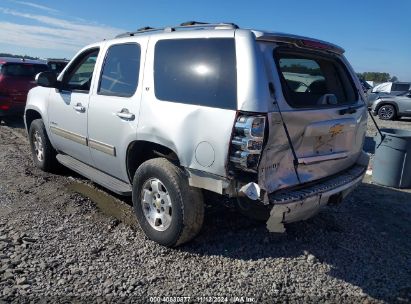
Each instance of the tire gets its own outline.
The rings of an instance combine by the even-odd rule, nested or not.
[[[189,241],[197,235],[201,229],[204,217],[204,206],[202,193],[200,189],[193,188],[189,186],[187,178],[181,169],[164,158],[156,158],[144,162],[137,170],[133,179],[133,185],[132,198],[134,210],[140,226],[148,238],[164,246],[171,247],[175,247]]]
[[[58,167],[58,163],[56,159],[56,152],[52,146],[47,135],[44,124],[42,119],[36,119],[31,123],[29,131],[29,140],[34,163],[40,169],[46,172],[51,172],[55,171]]]
[[[396,117],[396,110],[394,106],[389,104],[384,104],[386,105],[382,105],[378,110],[378,115],[381,120],[394,120]]]
[[[260,202],[253,201],[245,197],[238,197],[237,200],[237,206],[240,213],[246,217],[256,221],[262,222],[266,222],[269,218],[271,209],[270,206],[267,206]]]

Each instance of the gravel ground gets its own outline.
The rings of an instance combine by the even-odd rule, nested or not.
[[[188,298],[160,298],[170,296],[190,297],[190,302],[211,303],[228,301],[240,303],[246,300],[256,303],[288,302],[339,303],[409,303],[411,299],[411,192],[373,185],[367,177],[361,186],[339,206],[326,208],[312,219],[287,226],[287,234],[281,235],[270,234],[263,224],[254,222],[243,217],[232,207],[219,202],[207,202],[205,223],[202,232],[194,241],[177,249],[164,248],[146,239],[134,219],[129,200],[114,195],[68,170],[56,175],[44,173],[33,166],[29,152],[29,148],[21,123],[0,124],[0,302],[75,302],[124,302],[145,303],[155,300],[188,300]],[[411,129],[411,119],[382,125]],[[373,137],[374,128],[370,123],[368,137]]]

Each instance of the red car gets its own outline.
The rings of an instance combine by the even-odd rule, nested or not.
[[[34,79],[38,73],[49,70],[48,66],[45,62],[38,60],[31,60],[16,58],[0,57],[0,117],[23,115],[28,91],[36,85]]]

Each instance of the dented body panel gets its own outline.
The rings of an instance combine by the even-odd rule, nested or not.
[[[287,125],[299,162],[298,171],[301,182],[304,183],[332,175],[352,166],[361,154],[366,125],[366,113],[364,107],[363,111],[359,111],[355,117],[347,118],[335,118],[336,109],[326,111],[322,110],[307,111],[304,116],[296,112],[286,112],[282,114]],[[280,118],[278,113],[270,113],[268,117],[269,131],[269,138],[262,156],[259,167],[258,180],[260,187],[270,193],[277,190],[299,184],[294,168],[292,153]],[[336,126],[338,126],[338,134],[334,133]]]
[[[267,224],[267,229],[272,232],[278,232],[280,233],[285,231],[284,224],[308,219],[317,213],[323,207],[330,203],[339,203],[352,191],[361,183],[365,173],[369,159],[367,154],[363,152],[356,165],[338,175],[331,178],[326,181],[322,182],[299,189],[285,193],[271,197],[270,200],[273,205]]]

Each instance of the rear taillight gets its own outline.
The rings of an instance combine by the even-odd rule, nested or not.
[[[257,172],[257,169],[263,147],[265,130],[266,118],[265,116],[253,115],[246,115],[240,114],[237,118],[234,129],[234,132],[231,143],[231,147],[230,160],[235,168],[251,172]]]
[[[0,110],[2,110],[6,111],[10,109],[10,106],[8,105],[0,105]]]

